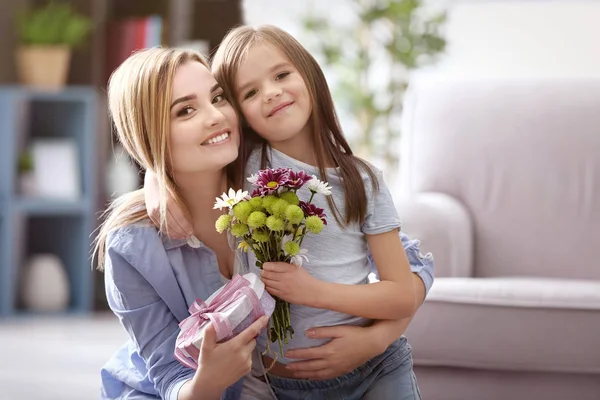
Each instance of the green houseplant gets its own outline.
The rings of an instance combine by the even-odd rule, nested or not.
[[[340,25],[338,19],[311,11],[304,21],[305,30],[312,35],[306,39],[312,42],[311,50],[332,73],[332,86],[334,99],[344,116],[351,119],[352,132],[358,133],[351,136],[352,147],[359,156],[381,161],[387,172],[395,173],[399,160],[398,141],[400,137],[399,118],[401,114],[403,98],[411,71],[435,61],[444,50],[446,43],[441,33],[446,17],[445,12],[427,9],[422,0],[351,0],[356,19],[354,24]]]
[[[74,11],[69,3],[48,2],[46,4],[21,11],[17,16],[16,23],[19,45],[17,49],[17,66],[20,80],[23,84],[42,87],[57,88],[64,86],[68,73],[72,49],[82,45],[85,41],[91,29],[91,20],[87,17]]]

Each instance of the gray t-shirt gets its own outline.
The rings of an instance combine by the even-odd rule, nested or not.
[[[316,194],[311,203],[324,210],[327,216],[327,224],[320,234],[306,234],[301,248],[308,250],[308,261],[304,261],[303,266],[311,275],[320,280],[345,284],[367,284],[370,267],[366,234],[379,234],[401,228],[400,220],[390,193],[382,178],[382,172],[372,167],[378,178],[379,192],[373,193],[371,178],[366,171],[361,171],[368,200],[366,218],[363,224],[353,223],[344,228],[337,223],[324,195]],[[330,339],[310,339],[304,334],[307,329],[315,327],[341,325],[367,325],[371,320],[338,312],[291,304],[291,322],[295,331],[293,339],[285,346],[284,350],[313,347],[326,343]],[[318,168],[292,158],[274,149],[268,148],[268,168],[290,168],[295,171],[302,170],[308,174],[319,177]],[[327,173],[327,180],[331,187],[333,199],[344,220],[345,215],[344,188],[336,168],[328,168]],[[247,176],[260,171],[261,149],[252,152],[246,167]],[[254,272],[260,272],[255,265],[256,259],[252,252],[248,252],[249,269]],[[310,191],[304,187],[297,192],[300,200],[307,201],[310,197]],[[258,339],[258,348],[263,351],[266,345],[266,330]],[[251,193],[254,187],[246,181],[244,189]],[[278,361],[284,363],[294,361],[279,355]],[[279,352],[277,343],[271,345],[271,350]]]

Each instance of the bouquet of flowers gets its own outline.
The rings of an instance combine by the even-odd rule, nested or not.
[[[262,170],[246,179],[257,188],[249,196],[247,191],[230,189],[228,194],[224,192],[221,198],[217,198],[214,209],[228,208],[229,212],[218,218],[215,229],[220,233],[227,231],[240,240],[239,248],[245,251],[251,250],[257,258],[256,266],[262,268],[263,263],[277,261],[288,262],[301,267],[304,260],[308,260],[306,254],[308,250],[300,248],[306,234],[319,234],[327,223],[325,211],[311,203],[315,195],[319,194],[327,196],[331,194],[331,189],[328,184],[302,171],[295,172],[287,168]],[[270,322],[269,337],[272,342],[277,341],[283,355],[283,343],[287,344],[294,333],[290,320],[290,306],[288,302],[275,297],[275,307]],[[311,194],[308,201],[301,201],[296,192],[305,185]]]

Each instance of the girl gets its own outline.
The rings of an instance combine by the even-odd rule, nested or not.
[[[411,399],[420,398],[412,369],[410,349],[404,338],[397,340],[382,353],[344,376],[319,382],[298,380],[290,363],[293,357],[302,357],[296,349],[323,345],[326,339],[316,340],[308,335],[314,326],[353,325],[363,326],[371,324],[373,319],[394,320],[413,315],[415,307],[415,292],[407,258],[398,236],[399,220],[389,193],[378,171],[353,155],[340,129],[326,81],[316,61],[293,37],[278,28],[266,26],[261,28],[239,27],[230,32],[221,44],[213,62],[213,70],[243,118],[243,138],[251,143],[242,146],[242,153],[247,160],[246,171],[253,173],[267,166],[274,168],[287,167],[317,175],[329,182],[333,192],[328,201],[316,202],[334,221],[319,235],[305,238],[302,246],[308,249],[309,260],[302,268],[282,263],[265,263],[262,277],[270,293],[292,303],[291,321],[296,333],[286,349],[292,350],[280,356],[267,376],[278,398]],[[369,271],[368,252],[370,248],[382,282],[366,286]],[[259,350],[266,348],[266,333],[259,337]],[[263,355],[263,361],[270,366],[273,360]],[[249,253],[249,265],[254,266],[255,258]]]
[[[131,157],[144,168],[152,168],[156,173],[162,199],[167,199],[167,191],[179,202],[185,202],[192,222],[194,234],[201,242],[200,248],[191,248],[185,241],[173,240],[159,234],[147,218],[143,190],[124,195],[113,203],[97,238],[98,265],[105,270],[106,293],[109,305],[129,334],[129,340],[102,369],[102,399],[239,399],[241,394],[242,378],[250,370],[255,338],[269,320],[265,316],[232,340],[221,344],[216,343],[214,329],[209,326],[198,360],[199,368],[195,371],[180,364],[174,357],[175,340],[179,332],[179,322],[189,315],[188,308],[197,298],[206,299],[222,285],[222,276],[229,277],[233,274],[234,257],[226,238],[211,229],[218,216],[211,208],[216,196],[235,182],[234,170],[224,168],[237,159],[240,139],[235,111],[223,95],[223,90],[210,73],[204,59],[197,53],[183,50],[154,48],[136,53],[129,58],[113,73],[108,86],[109,109],[120,141]],[[163,206],[160,219],[168,230]]]
[[[329,326],[342,324],[367,325],[375,319],[399,319],[412,315],[415,307],[415,296],[409,263],[398,236],[400,222],[389,192],[378,171],[353,155],[341,131],[324,75],[314,58],[290,35],[274,26],[256,28],[240,27],[231,31],[222,42],[213,61],[215,76],[225,87],[244,119],[248,136],[262,144],[249,155],[246,170],[252,173],[267,166],[273,168],[286,167],[316,175],[331,185],[333,194],[325,199],[318,197],[315,204],[334,220],[320,235],[306,237],[302,246],[308,250],[309,261],[300,268],[284,263],[266,264],[261,275],[270,294],[292,303],[291,323],[296,332],[286,349],[302,348],[323,343],[307,337],[305,333],[311,326]],[[418,397],[410,360],[410,352],[403,338],[389,347],[384,353],[345,376],[332,380],[319,382],[295,380],[285,367],[291,360],[281,353],[269,374],[270,383],[279,399],[317,398],[378,399],[413,399]],[[367,248],[372,253],[381,281],[367,285],[370,271]],[[259,350],[266,349],[266,331],[259,338]],[[256,260],[250,251],[248,264],[253,266]],[[271,365],[273,360],[263,355],[264,364]],[[300,198],[308,198],[307,193],[301,193]]]

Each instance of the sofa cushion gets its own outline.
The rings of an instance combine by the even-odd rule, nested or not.
[[[474,277],[493,277],[509,275],[538,276],[561,278],[600,279],[600,221],[600,82],[596,80],[521,80],[495,81],[427,79],[413,80],[405,102],[402,157],[401,193],[440,192],[452,196],[463,204],[470,213],[474,231]]]
[[[600,282],[533,278],[438,278],[435,283],[426,301],[417,314],[406,335],[414,350],[415,365],[475,368],[494,370],[588,373],[600,373]]]

